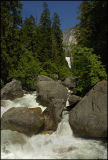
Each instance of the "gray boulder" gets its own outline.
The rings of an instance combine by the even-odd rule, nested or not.
[[[38,81],[53,81],[53,79],[49,77],[42,75],[38,75],[37,80]]]
[[[73,105],[80,101],[81,99],[81,97],[79,96],[74,95],[70,95],[68,101],[69,99],[69,104],[72,105]]]
[[[97,137],[95,138],[103,137],[107,137],[107,81],[103,80],[103,81],[97,83],[82,99],[70,112],[69,118],[69,122],[72,129],[75,134],[82,137]]]
[[[36,87],[37,93],[37,99],[41,105],[47,106],[48,108],[50,101],[51,103],[52,99],[62,99],[66,101],[67,99],[67,93],[68,93],[66,88],[61,84],[55,81],[41,81],[39,82],[38,82]]]
[[[66,104],[65,100],[61,99],[52,99],[52,100],[49,105],[49,106],[43,113],[45,121],[45,130],[51,130],[55,131],[57,128],[58,124],[61,120],[62,114],[62,112]]]
[[[21,82],[19,80],[13,79],[13,80],[5,85],[1,90],[1,98],[2,100],[11,99],[12,100],[16,98],[22,97],[24,93],[23,92]]]
[[[70,89],[72,89],[76,87],[76,79],[71,77],[69,77],[65,79],[62,83],[62,84]]]
[[[37,83],[37,100],[40,104],[45,106],[48,107],[44,113],[45,117],[45,127],[47,130],[52,129],[52,130],[56,130],[59,120],[60,122],[62,112],[64,107],[66,106],[67,96],[68,91],[67,90],[64,86],[59,83],[55,81],[41,81]]]
[[[29,136],[30,136],[39,132],[42,128],[44,124],[44,118],[40,111],[38,110],[40,109],[33,108],[35,109],[31,108],[21,107],[16,108],[14,107],[8,110],[2,115],[1,122],[1,129],[4,130],[8,130],[17,131],[25,134]]]

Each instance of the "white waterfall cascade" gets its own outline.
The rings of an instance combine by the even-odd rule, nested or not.
[[[71,69],[71,64],[70,57],[65,57],[66,60],[70,69]]]
[[[80,138],[74,136],[69,124],[68,120],[69,116],[67,111],[64,111],[62,115],[62,120],[59,124],[57,129],[53,134],[49,135],[50,134],[42,135],[41,134],[35,135],[31,136],[33,137],[28,137],[25,135],[15,131],[7,130],[2,130],[1,133],[1,159],[107,159],[107,150],[106,143],[102,143],[102,141],[93,140]],[[15,99],[14,101],[6,100],[3,102],[5,103],[4,108],[2,105],[1,108],[1,115],[5,112],[10,108],[13,107],[41,107],[44,111],[45,107],[39,105],[36,101],[36,92],[31,93],[33,94],[25,94],[23,97]]]

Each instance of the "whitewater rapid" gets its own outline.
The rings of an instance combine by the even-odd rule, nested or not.
[[[68,121],[69,117],[68,111],[64,111],[62,115],[62,120],[59,124],[57,129],[53,134],[49,135],[49,134],[44,135],[40,134],[31,136],[33,137],[28,137],[25,135],[15,131],[7,130],[2,130],[1,133],[1,159],[106,159],[107,157],[107,149],[106,144],[101,141],[86,139],[80,138],[76,138],[73,134]],[[45,107],[39,105],[36,101],[36,92],[31,93],[33,94],[25,94],[23,97],[15,99],[14,101],[8,100],[4,100],[4,106],[5,107],[1,106],[1,116],[7,110],[12,107],[40,107],[44,112],[45,108]]]

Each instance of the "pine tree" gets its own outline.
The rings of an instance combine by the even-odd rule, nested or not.
[[[44,9],[40,18],[40,22],[39,33],[39,45],[38,54],[38,58],[41,62],[45,62],[46,61],[50,58],[51,58],[51,43],[52,45],[51,38],[51,24],[50,15],[50,11],[49,11],[47,3],[44,2],[43,7]]]
[[[62,42],[63,38],[62,32],[60,28],[60,20],[58,14],[55,12],[53,16],[52,29],[52,53],[54,61],[56,62],[60,65],[62,65],[66,64],[65,59],[64,53],[63,46]]]
[[[19,41],[19,35],[20,37],[19,30],[21,29],[17,28],[21,25],[21,10],[22,6],[20,2],[18,1],[1,1],[1,13],[2,11],[1,18],[1,78],[4,82],[5,84],[8,79],[9,75],[9,70],[11,70],[11,68],[16,67],[19,54],[20,50],[19,46],[18,48],[20,42]]]
[[[36,19],[32,16],[28,17],[30,18],[26,18],[22,26],[21,33],[22,33],[21,42],[23,44],[23,48],[25,48],[33,52],[33,54],[36,58],[36,54],[35,56],[37,49],[37,45],[38,47],[37,43],[38,43],[37,40],[38,42],[37,28],[35,20]]]

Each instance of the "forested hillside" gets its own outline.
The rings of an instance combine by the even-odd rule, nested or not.
[[[54,79],[64,80],[67,76],[68,77],[74,76],[78,81],[75,93],[80,95],[84,95],[94,85],[101,80],[107,79],[106,71],[108,71],[107,60],[107,37],[108,29],[106,21],[107,19],[107,1],[95,1],[97,0],[89,1],[82,1],[79,7],[79,15],[80,23],[75,26],[74,29],[76,36],[76,41],[77,43],[70,45],[69,54],[65,53],[67,45],[63,46],[63,34],[60,28],[60,19],[58,14],[55,12],[51,18],[47,3],[43,2],[43,10],[38,24],[37,18],[31,16],[22,21],[21,10],[23,6],[19,0],[17,1],[1,1],[1,64],[1,87],[8,82],[13,78],[15,78],[21,81],[24,87],[34,90],[35,88],[37,77],[40,74],[48,76]],[[68,69],[68,65],[65,59],[65,55],[72,55],[73,59],[72,69]]]
[[[62,32],[60,29],[60,21],[59,17],[57,13],[54,13],[52,18],[50,18],[50,11],[49,11],[47,3],[43,3],[43,11],[41,15],[39,25],[36,20],[32,15],[28,18],[26,18],[23,22],[22,19],[21,13],[22,5],[19,1],[1,1],[1,13],[2,11],[1,18],[1,63],[1,85],[5,84],[13,78],[15,78],[21,80],[22,84],[26,87],[30,89],[35,89],[35,85],[38,73],[39,74],[41,74],[46,75],[50,77],[55,78],[54,74],[57,74],[60,80],[61,79],[62,80],[71,73],[70,72],[66,61],[65,60],[65,56],[62,44]]]

